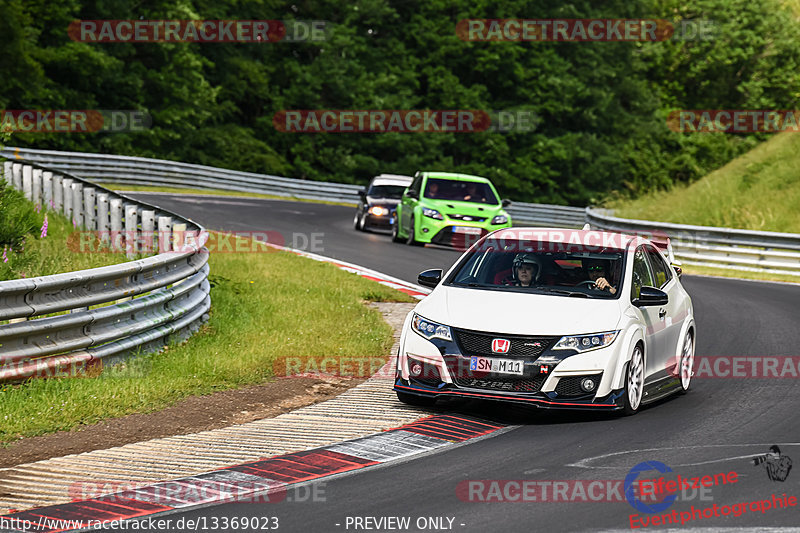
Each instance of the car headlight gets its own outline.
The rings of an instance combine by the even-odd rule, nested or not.
[[[374,206],[369,211],[372,215],[379,216],[389,215],[389,211],[387,208],[379,206]]]
[[[444,220],[444,218],[440,212],[434,209],[428,208],[423,208],[422,212],[424,216],[440,220]]]
[[[428,320],[415,313],[413,314],[412,321],[412,329],[427,339],[438,338],[449,341],[452,341],[451,331],[448,326],[436,323]]]
[[[613,331],[586,335],[564,336],[558,341],[552,349],[555,350],[574,350],[580,352],[584,352],[609,346],[617,337],[619,330]]]
[[[498,215],[492,218],[491,224],[495,225],[500,224],[504,224],[508,222],[508,218],[507,215]]]

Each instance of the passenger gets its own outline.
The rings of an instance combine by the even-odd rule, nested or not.
[[[616,288],[611,285],[606,277],[608,274],[605,260],[587,260],[583,262],[583,266],[587,273],[589,280],[593,282],[598,290],[608,290],[612,295],[617,293]]]
[[[531,253],[518,253],[513,260],[513,272],[514,278],[510,284],[516,286],[529,287],[535,284],[539,279],[542,273],[542,269],[541,262],[535,254]]]
[[[476,182],[471,182],[467,184],[466,193],[464,197],[464,201],[480,202],[485,203],[486,201],[485,197],[482,196],[479,190],[479,186]]]

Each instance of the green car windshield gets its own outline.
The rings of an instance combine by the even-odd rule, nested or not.
[[[468,181],[457,181],[445,179],[429,178],[425,187],[424,198],[439,200],[460,201],[497,205],[499,202],[491,188],[487,183]]]

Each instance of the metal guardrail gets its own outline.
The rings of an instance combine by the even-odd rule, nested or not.
[[[253,192],[284,197],[331,201],[354,204],[358,203],[358,193],[363,187],[359,185],[301,180],[270,175],[250,173],[164,160],[124,156],[40,150],[21,148],[7,148],[0,152],[0,156],[36,162],[52,168],[75,173],[98,182],[110,182],[135,185],[170,186]],[[514,221],[541,226],[566,227],[581,227],[584,223],[584,208],[528,203],[514,203],[507,209]]]
[[[507,209],[515,222],[546,227],[578,228],[588,221],[595,228],[634,233],[667,235],[671,238],[676,257],[684,263],[747,271],[767,271],[781,274],[800,275],[800,235],[674,224],[658,222],[620,219],[603,210],[528,203],[514,203]],[[275,176],[235,171],[205,166],[162,160],[123,156],[37,150],[22,148],[6,148],[0,155],[16,160],[20,159],[38,162],[57,169],[76,172],[95,180],[135,184],[203,188],[255,192],[279,196],[332,201],[355,204],[358,200],[357,194],[362,186],[347,184],[299,180]]]
[[[670,238],[675,256],[684,264],[705,266],[744,271],[766,272],[800,276],[800,234],[782,233],[688,225],[659,222],[624,219],[615,217],[607,210],[586,208],[586,219],[592,228],[651,236],[666,236]]]
[[[146,352],[158,350],[170,341],[188,337],[207,320],[210,306],[206,241],[207,234],[202,226],[173,213],[100,187],[71,174],[26,162],[6,161],[2,166],[4,179],[34,203],[67,216],[90,237],[113,243],[131,257],[153,251],[159,254],[116,265],[54,275],[0,282],[0,381],[15,381],[31,377],[69,374],[122,359],[132,352]],[[65,311],[69,313],[46,316]]]

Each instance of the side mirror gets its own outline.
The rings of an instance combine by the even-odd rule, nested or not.
[[[419,198],[418,192],[412,189],[408,189],[404,195],[410,198],[417,199]]]
[[[364,198],[365,198],[367,194],[367,190],[365,189],[360,189],[357,194],[361,197]]]
[[[639,297],[633,300],[632,304],[638,307],[653,306],[662,306],[668,304],[668,296],[663,290],[648,286],[641,287]]]
[[[502,207],[505,208],[512,204],[511,200],[507,199],[504,199],[500,202],[502,203]]]
[[[682,276],[682,268],[679,266],[674,264],[672,265],[676,273],[679,278]]]
[[[420,273],[418,276],[418,284],[425,287],[434,288],[440,283],[443,271],[442,269],[430,269]]]

